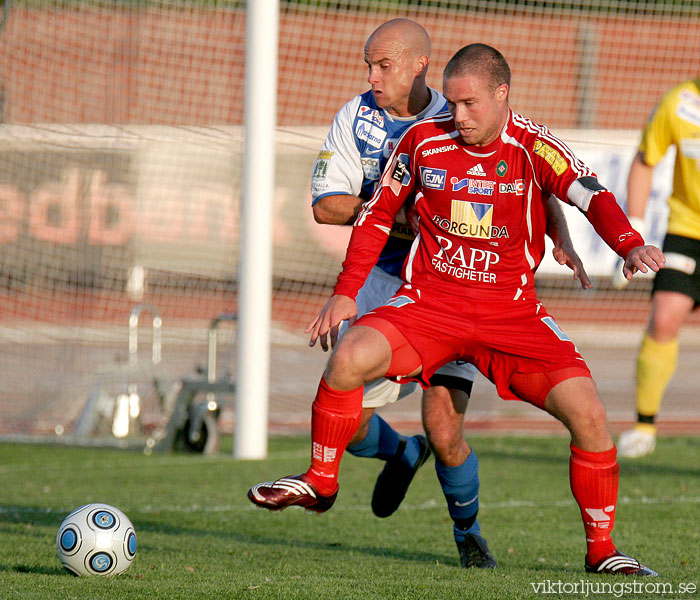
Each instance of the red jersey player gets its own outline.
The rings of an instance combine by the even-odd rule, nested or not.
[[[647,245],[630,225],[613,196],[567,146],[541,126],[509,110],[510,68],[497,49],[475,43],[460,50],[445,67],[443,89],[450,111],[411,126],[402,136],[383,175],[382,183],[358,216],[334,295],[309,326],[312,346],[319,337],[325,350],[329,332],[335,345],[338,323],[355,316],[354,297],[381,250],[396,214],[411,197],[420,219],[419,233],[404,266],[404,284],[390,301],[359,319],[334,348],[312,409],[312,465],[305,474],[257,485],[248,492],[252,502],[275,511],[296,504],[321,513],[332,506],[338,491],[337,477],[341,454],[359,421],[363,382],[379,376],[425,384],[436,368],[451,359],[469,360],[495,384],[502,398],[525,400],[557,417],[571,433],[570,484],[583,518],[587,544],[586,571],[650,576],[657,574],[616,549],[611,538],[617,500],[619,469],[603,406],[584,360],[535,295],[534,273],[544,253],[545,202],[551,193],[580,209],[601,236],[623,259],[626,278],[638,271],[659,270],[666,262],[660,249]]]

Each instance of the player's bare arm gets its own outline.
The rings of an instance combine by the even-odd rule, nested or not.
[[[337,194],[321,197],[313,206],[313,214],[316,222],[322,224],[345,225],[352,225],[360,211],[363,203],[363,200],[357,196],[349,194]]]
[[[352,324],[357,314],[357,305],[353,299],[344,295],[333,295],[326,304],[315,316],[304,331],[311,334],[309,344],[311,347],[315,346],[317,340],[320,338],[321,347],[325,351],[329,350],[328,340],[328,336],[330,332],[330,346],[334,347],[337,341],[339,327],[342,321],[347,320]]]
[[[315,221],[320,224],[345,225],[352,225],[355,221],[362,207],[364,201],[360,198],[356,196],[347,194],[338,194],[323,197],[312,207]],[[418,229],[417,220],[417,214],[408,205],[401,207],[395,218],[396,223],[410,223],[416,234]]]
[[[645,235],[644,224],[644,214],[646,206],[652,187],[652,178],[654,168],[646,163],[642,153],[638,152],[635,157],[630,168],[627,185],[627,216],[633,228],[643,236]],[[627,286],[630,279],[617,262],[612,275],[611,282],[614,288],[620,290]]]
[[[630,219],[643,219],[646,206],[652,187],[652,179],[654,167],[647,164],[644,160],[642,153],[637,153],[631,166],[628,178],[627,193],[627,214]],[[631,221],[632,225],[635,226],[635,222]]]
[[[623,268],[623,273],[626,279],[631,280],[634,274],[639,271],[646,274],[650,268],[653,272],[657,272],[666,265],[666,260],[661,250],[655,246],[649,245],[639,246],[630,251],[626,257]]]
[[[582,262],[575,250],[569,232],[567,224],[560,205],[560,201],[554,196],[549,196],[547,203],[547,235],[552,239],[554,246],[552,253],[555,259],[559,264],[568,266],[573,272],[573,280],[578,279],[583,289],[591,289],[593,286],[586,272]]]

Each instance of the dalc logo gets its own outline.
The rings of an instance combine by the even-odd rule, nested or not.
[[[503,177],[507,172],[508,168],[507,163],[503,160],[501,160],[498,164],[496,168],[496,171],[499,176]]]

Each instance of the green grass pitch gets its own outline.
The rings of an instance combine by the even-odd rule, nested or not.
[[[469,438],[480,459],[481,495],[480,523],[500,566],[494,571],[461,570],[446,509],[431,459],[419,472],[401,508],[392,517],[380,520],[372,515],[368,503],[381,462],[346,456],[341,469],[341,493],[332,511],[314,517],[295,507],[274,515],[251,506],[245,493],[253,483],[303,471],[308,464],[309,438],[272,438],[266,461],[234,461],[228,450],[215,457],[175,454],[147,456],[137,451],[6,444],[0,446],[0,599],[28,599],[248,599],[484,599],[585,598],[585,585],[609,587],[588,588],[588,598],[698,598],[700,543],[700,438],[662,438],[654,455],[640,460],[621,460],[621,485],[614,539],[621,550],[635,556],[662,574],[656,579],[635,579],[642,588],[623,588],[632,578],[588,575],[583,570],[585,544],[581,519],[568,486],[568,441],[560,437],[527,438],[486,436]],[[57,527],[70,510],[88,502],[104,502],[121,508],[133,521],[138,537],[138,553],[129,571],[115,578],[75,578],[63,570],[54,552]]]

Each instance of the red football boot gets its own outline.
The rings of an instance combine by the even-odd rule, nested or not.
[[[604,574],[616,574],[642,576],[658,576],[658,573],[642,565],[635,559],[621,552],[617,551],[613,554],[603,558],[593,565],[590,565],[586,560],[585,567],[586,572]]]
[[[325,512],[331,508],[337,497],[338,491],[329,496],[322,496],[308,480],[305,473],[300,475],[284,477],[272,482],[262,482],[252,487],[247,494],[249,499],[258,506],[273,511],[281,510],[290,506],[299,506],[309,511],[319,513]]]

